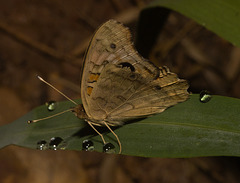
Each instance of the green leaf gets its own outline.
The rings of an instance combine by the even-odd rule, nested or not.
[[[239,22],[240,16],[240,0],[203,0],[199,1],[195,0],[154,0],[145,10],[149,8],[156,7],[165,7],[176,11],[194,20],[200,24],[224,38],[232,43],[237,46],[240,46],[240,20]]]
[[[121,140],[123,150],[122,154],[147,157],[186,157],[209,156],[240,156],[240,108],[240,100],[228,97],[214,96],[208,103],[200,103],[198,94],[193,94],[188,101],[178,104],[157,115],[125,125],[114,130]],[[0,148],[11,144],[36,149],[38,140],[45,140],[49,142],[51,137],[61,137],[64,141],[63,145],[61,144],[61,148],[72,150],[82,150],[82,141],[87,139],[93,141],[95,150],[102,152],[103,145],[101,139],[94,130],[89,127],[84,121],[77,118],[70,112],[61,115],[50,119],[41,121],[33,124],[27,124],[28,119],[35,119],[45,117],[64,110],[68,109],[74,105],[69,102],[58,102],[55,112],[49,112],[46,106],[42,106],[38,107],[21,118],[10,124],[0,127]],[[114,136],[109,132],[107,128],[98,128],[103,134],[107,142],[114,144],[116,148],[116,152],[118,152],[118,145]]]

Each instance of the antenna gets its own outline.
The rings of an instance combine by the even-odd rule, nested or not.
[[[38,79],[46,84],[52,88],[63,96],[74,104],[77,105],[78,105],[78,104],[63,93],[52,85],[46,81],[41,77],[37,75],[37,77]]]
[[[48,82],[46,81],[41,77],[37,75],[37,77],[38,79],[46,84],[52,88],[63,96],[74,104],[77,105],[78,105],[78,104],[63,93]],[[72,111],[72,109],[68,109],[66,110],[61,112],[50,116],[34,120],[28,120],[27,122],[28,124],[32,123],[36,123],[36,122],[48,119],[62,114],[67,112]]]
[[[72,109],[68,109],[66,110],[61,112],[50,116],[38,119],[34,120],[28,120],[27,122],[28,124],[32,123],[36,123],[36,122],[48,119],[62,114],[67,112],[72,111]]]

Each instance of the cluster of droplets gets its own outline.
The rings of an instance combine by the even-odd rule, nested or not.
[[[93,151],[94,149],[94,143],[90,140],[84,140],[82,144],[82,150],[87,151]],[[115,148],[115,146],[111,143],[107,143],[105,144],[104,144],[103,148],[103,152],[108,153],[116,153]]]
[[[60,137],[52,137],[49,142],[49,143],[45,140],[41,140],[37,142],[37,149],[42,150],[46,150],[48,149],[53,150],[57,150],[59,149],[64,150],[66,147],[67,143]],[[82,144],[82,150],[87,151],[94,151],[94,143],[90,140],[84,140]],[[115,146],[111,143],[105,143],[103,147],[103,152],[108,153],[116,153],[115,148]]]
[[[64,150],[66,147],[67,143],[60,137],[52,137],[49,142],[49,143],[45,140],[41,140],[37,142],[37,149],[42,150],[48,150],[46,149],[57,150],[59,149]]]

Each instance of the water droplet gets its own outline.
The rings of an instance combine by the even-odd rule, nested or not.
[[[55,110],[56,108],[56,102],[54,101],[48,101],[50,102],[46,102],[45,105],[46,105],[48,110],[51,111]]]
[[[58,147],[61,142],[62,144],[63,139],[60,137],[52,137],[50,140],[49,145],[49,149],[57,150],[59,147]]]
[[[201,96],[199,98],[200,102],[205,103],[209,102],[210,101],[212,97],[209,91],[205,90],[201,91],[199,96]]]
[[[104,144],[103,148],[103,152],[110,153],[108,154],[116,153],[115,148],[115,146],[111,143],[108,143]]]
[[[90,140],[84,140],[82,144],[82,150],[89,151],[93,151],[94,149],[94,145],[92,141]]]
[[[45,140],[41,140],[37,142],[37,149],[41,150],[45,150],[48,149],[48,146],[46,141]]]

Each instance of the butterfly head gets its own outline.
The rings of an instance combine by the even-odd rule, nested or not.
[[[75,115],[76,116],[81,119],[85,119],[89,117],[87,115],[82,104],[80,104],[78,105],[72,109],[72,111]]]

